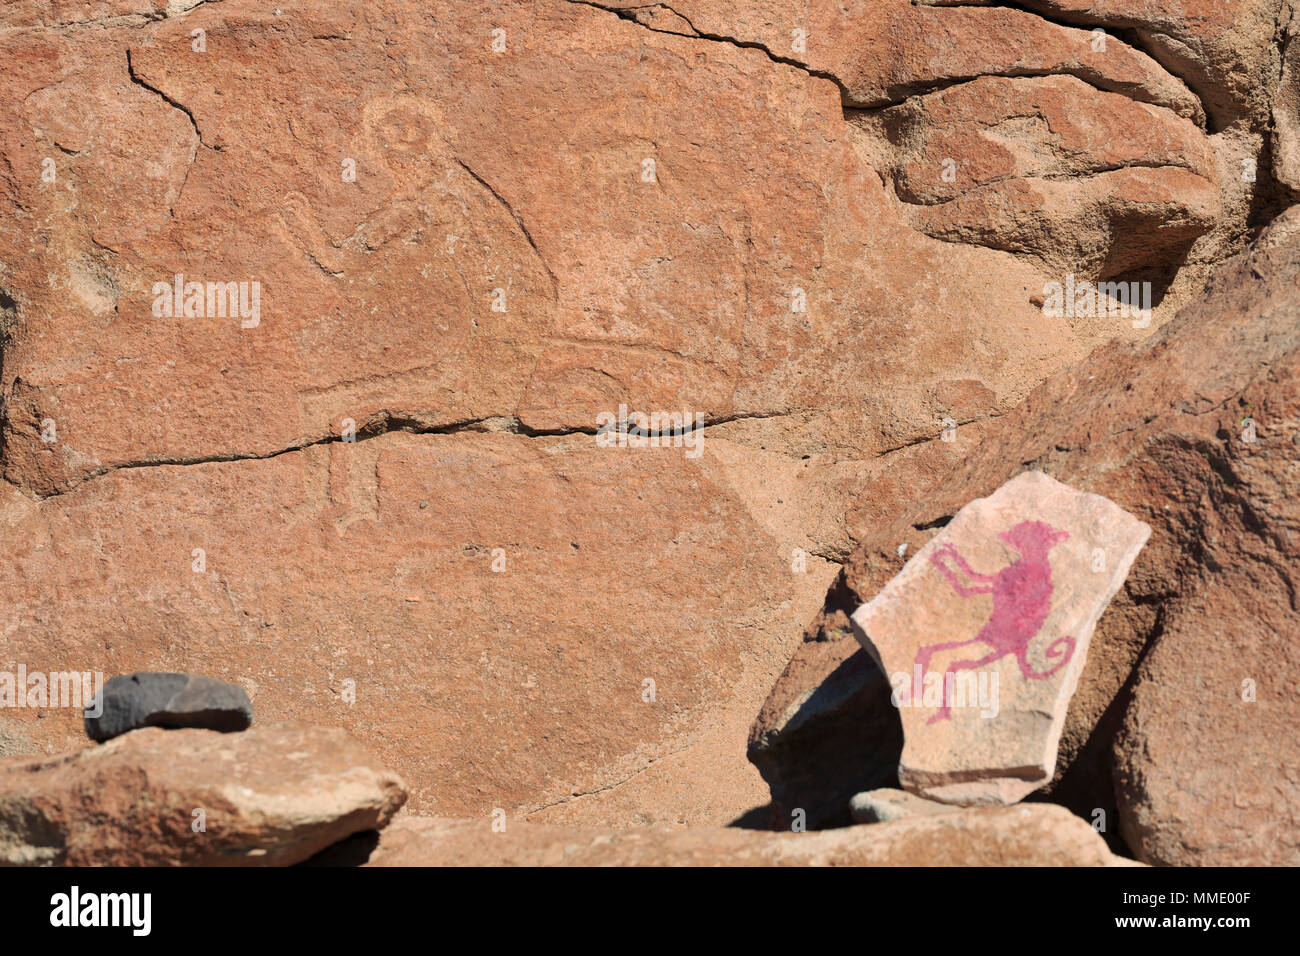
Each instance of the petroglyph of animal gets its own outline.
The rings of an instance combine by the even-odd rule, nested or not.
[[[940,547],[929,559],[961,597],[992,594],[993,608],[989,619],[975,636],[966,640],[943,642],[923,646],[917,651],[916,664],[925,674],[934,653],[982,643],[992,649],[978,658],[954,660],[944,672],[944,686],[948,686],[948,675],[961,670],[971,670],[986,666],[1013,653],[1025,678],[1037,680],[1052,676],[1070,661],[1076,646],[1075,637],[1060,636],[1045,649],[1046,658],[1054,663],[1045,671],[1035,671],[1028,660],[1029,645],[1038,634],[1050,611],[1053,591],[1049,551],[1070,536],[1040,521],[1024,521],[997,536],[1017,550],[1022,556],[992,576],[975,571],[950,543]],[[951,701],[945,699],[939,711],[929,719],[928,723],[951,718]]]

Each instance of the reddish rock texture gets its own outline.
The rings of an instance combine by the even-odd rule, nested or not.
[[[383,833],[368,863],[377,866],[814,866],[1097,866],[1126,865],[1128,861],[1112,855],[1094,829],[1058,806],[1025,806],[975,810],[823,832],[772,834],[720,828],[608,830],[507,823],[504,830],[494,830],[490,822],[401,817]]]
[[[1157,274],[1161,266],[1181,262],[1196,241],[1211,230],[1222,213],[1213,151],[1202,131],[1189,120],[1118,94],[1096,91],[1072,75],[1035,78],[981,77],[860,118],[860,125],[891,144],[894,188],[917,229],[937,238],[986,245],[1040,258],[1048,272],[1114,278]]]
[[[138,866],[196,865],[205,866],[293,865],[356,833],[383,828],[406,801],[402,780],[380,766],[342,732],[281,725],[257,728],[234,734],[192,729],[166,731],[147,727],[106,743],[55,757],[0,759],[0,861],[10,865]]]
[[[139,668],[188,669],[244,685],[260,720],[294,719],[346,728],[410,780],[414,805],[464,814],[497,807],[535,809],[631,776],[692,742],[711,716],[705,708],[753,678],[746,670],[798,626],[789,608],[767,606],[763,596],[792,588],[789,565],[772,545],[757,551],[749,545],[763,536],[741,505],[727,499],[701,469],[672,448],[609,453],[588,437],[536,439],[510,434],[392,435],[352,444],[335,443],[258,461],[119,470],[36,506],[14,492],[9,503],[15,575],[5,580],[12,626],[44,640],[23,647],[30,669],[58,670],[60,661],[90,659],[107,674]],[[78,625],[67,628],[59,596],[77,594]],[[715,799],[755,800],[753,796],[720,790]]]
[[[663,34],[583,4],[450,4],[425,19],[405,4],[311,3],[282,8],[228,0],[165,16],[147,6],[6,8],[4,96],[23,106],[0,125],[7,202],[0,243],[7,337],[3,362],[7,659],[49,669],[192,670],[246,683],[260,713],[348,727],[409,778],[415,806],[450,814],[519,807],[598,822],[724,822],[765,799],[740,750],[749,720],[850,546],[843,514],[878,452],[934,437],[946,416],[965,423],[999,413],[1040,377],[1119,331],[1114,323],[1045,318],[1028,300],[1045,276],[1008,254],[932,241],[908,226],[845,122],[837,84],[729,42]],[[602,450],[587,433],[623,403],[634,409],[692,410],[712,423],[701,459],[676,449]],[[260,282],[259,318],[154,315],[155,282]],[[34,732],[41,748],[64,749],[74,725],[61,712]],[[692,781],[727,755],[715,796],[702,796]],[[357,681],[356,705],[341,702],[344,679]]]
[[[503,810],[551,825],[724,824],[768,799],[768,788],[744,758],[745,732],[850,554],[847,580],[861,595],[872,550],[923,542],[923,527],[1018,469],[987,450],[979,477],[953,479],[977,439],[1011,443],[1002,423],[1036,385],[1112,340],[1143,340],[1127,317],[1043,314],[1042,289],[1065,276],[1151,279],[1157,330],[1293,193],[1294,50],[1279,2],[1185,3],[1165,14],[1125,0],[946,6],[891,0],[630,3],[349,0],[18,0],[0,12],[0,287],[0,668],[194,671],[243,685],[261,720],[300,719],[348,731],[410,783],[414,808],[453,817]],[[1115,694],[1180,578],[1152,583],[1112,611],[1133,623],[1088,663],[1105,687],[1066,728],[1067,763]],[[601,449],[592,433],[621,407],[704,416],[702,455],[681,448]],[[0,753],[57,753],[79,740],[79,713],[0,712]],[[191,283],[246,283],[246,315],[213,308],[163,309],[176,275]],[[1201,371],[1150,383],[1146,402],[1195,402]],[[889,785],[896,759],[867,763],[847,794]],[[1184,488],[1178,520],[1201,528],[1203,503]],[[1253,342],[1238,369],[1266,361]]]
[[[1013,9],[995,0],[853,0],[794,4],[786,0],[675,0],[670,4],[642,4],[626,0],[600,0],[603,6],[621,9],[655,27],[730,38],[763,46],[774,54],[840,78],[851,104],[872,106],[913,93],[918,86],[985,75],[1074,74],[1105,88],[1127,92],[1144,91],[1150,102],[1161,98],[1218,129],[1266,114],[1277,66],[1277,34],[1290,16],[1285,0],[1241,0],[1233,3],[1199,0],[1157,5],[1139,0],[1020,0]],[[1103,49],[1095,38],[1099,28],[1107,34]],[[1201,109],[1189,104],[1191,97],[1201,101]]]
[[[1300,812],[1294,769],[1300,762],[1289,727],[1297,721],[1294,574],[1297,558],[1295,496],[1288,493],[1300,445],[1296,387],[1300,337],[1294,276],[1300,265],[1300,216],[1286,213],[1244,254],[1218,272],[1203,296],[1147,345],[1104,348],[1078,368],[1051,378],[977,443],[962,465],[915,480],[912,504],[866,538],[845,569],[849,592],[865,601],[898,571],[900,544],[918,547],[946,515],[1026,468],[1040,469],[1073,487],[1107,496],[1153,527],[1152,535],[1118,597],[1100,621],[1081,683],[1067,717],[1053,794],[1086,816],[1103,809],[1141,859],[1164,863],[1294,863]],[[752,731],[760,761],[777,749],[782,730],[795,719],[831,723],[836,709],[804,696],[851,655],[853,638],[834,630],[835,614],[827,616],[830,642],[803,644]],[[878,706],[885,684],[866,675],[838,696],[854,708]],[[857,738],[863,757],[841,755],[851,767],[894,752],[890,738]],[[824,775],[812,795],[828,804],[853,782]],[[790,783],[783,761],[763,771],[780,785]],[[806,797],[797,789],[778,798],[787,805]]]

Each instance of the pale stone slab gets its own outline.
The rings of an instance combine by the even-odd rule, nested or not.
[[[852,616],[855,635],[889,677],[905,734],[898,776],[904,789],[943,802],[965,805],[1011,804],[1050,781],[1067,708],[1083,668],[1094,625],[1122,584],[1151,530],[1105,497],[1078,492],[1040,472],[1026,472],[1007,482],[991,496],[970,502],[904,566],[881,592]]]
[[[406,802],[407,790],[401,778],[381,765],[342,730],[283,723],[258,726],[242,732],[222,733],[207,729],[142,727],[103,743],[67,753],[0,759],[0,866],[291,866],[353,835],[383,828]]]
[[[850,817],[855,824],[887,823],[913,817],[919,817],[958,812],[960,808],[921,797],[905,791],[889,788],[881,788],[858,793],[850,800]]]
[[[663,825],[613,829],[559,826],[511,820],[504,833],[494,831],[489,818],[459,819],[401,816],[380,833],[378,846],[370,850],[366,865],[379,867],[516,866],[761,866],[765,867],[814,866],[1131,866],[1136,864],[1110,853],[1102,837],[1088,823],[1057,804],[1040,803],[1011,807],[969,808],[943,814],[864,826],[853,826],[801,833],[755,831],[724,827],[690,827],[679,829]],[[328,858],[317,862],[333,865]]]

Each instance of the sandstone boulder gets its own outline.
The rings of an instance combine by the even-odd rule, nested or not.
[[[1088,661],[1067,715],[1051,794],[1086,818],[1104,820],[1108,838],[1123,833],[1140,858],[1160,862],[1269,862],[1293,858],[1300,818],[1300,795],[1290,769],[1300,764],[1287,724],[1296,722],[1294,641],[1296,610],[1289,582],[1296,566],[1294,496],[1289,494],[1297,446],[1296,367],[1300,360],[1300,325],[1294,278],[1300,271],[1300,215],[1293,209],[1268,228],[1250,251],[1223,266],[1203,295],[1147,345],[1105,347],[1079,368],[1050,378],[1021,407],[970,441],[959,431],[954,447],[966,455],[964,462],[918,450],[909,457],[907,490],[894,517],[863,525],[862,544],[846,567],[844,588],[859,601],[874,594],[971,498],[987,494],[1027,468],[1041,470],[1072,487],[1107,497],[1152,527],[1151,538],[1095,632]],[[818,640],[802,644],[768,703],[808,697],[856,649],[841,609],[857,601],[833,594]],[[839,742],[844,773],[821,789],[851,790],[853,769],[890,753],[892,741],[839,734],[818,744],[829,752]],[[835,699],[887,707],[888,684],[867,670]],[[750,739],[761,739],[775,727],[780,705],[763,711]],[[836,727],[834,711],[821,714],[822,726]]]
[[[1119,94],[1098,91],[1069,75],[1038,78],[982,77],[858,117],[858,126],[891,146],[881,164],[891,173],[894,190],[914,227],[936,238],[1013,250],[1040,259],[1052,275],[1075,272],[1090,277],[1158,277],[1164,265],[1181,262],[1198,239],[1212,230],[1222,213],[1214,153],[1202,131],[1189,120]],[[1080,113],[1079,102],[1092,101],[1089,112]]]
[[[1066,710],[1083,669],[1094,625],[1125,578],[1151,530],[1105,498],[1075,491],[1039,472],[1026,472],[1007,482],[989,497],[970,502],[877,594],[852,615],[853,632],[891,681],[893,703],[900,708],[905,739],[898,776],[905,789],[942,802],[964,805],[1012,804],[1051,780]]]
[[[340,731],[272,724],[233,735],[194,729],[168,731],[156,728],[138,730],[98,746],[52,757],[0,759],[0,861],[12,865],[120,866],[189,865],[222,866],[295,864],[354,833],[382,828],[406,801],[403,781],[374,762],[361,747]]]
[[[958,807],[917,796],[906,791],[883,788],[856,794],[850,802],[850,814],[853,822],[858,824],[887,823],[912,817],[929,816],[960,811]]]
[[[379,866],[827,866],[1124,866],[1130,862],[1112,855],[1094,829],[1058,806],[1039,805],[959,811],[937,816],[817,832],[775,834],[720,828],[605,830],[508,822],[504,831],[494,830],[489,820],[401,819],[382,833],[368,864]]]
[[[501,808],[541,822],[723,824],[766,798],[762,781],[740,756],[747,726],[864,528],[885,527],[1038,382],[1109,340],[1147,334],[1106,317],[1047,316],[1032,300],[1062,266],[1132,265],[1131,250],[1148,243],[1169,287],[1152,323],[1158,326],[1273,202],[1266,153],[1274,13],[1263,0],[1163,13],[1120,0],[1062,14],[863,0],[793,9],[786,0],[646,3],[455,0],[431,12],[397,0],[307,0],[281,8],[249,0],[20,0],[0,8],[0,157],[0,617],[0,660],[47,670],[197,670],[245,687],[262,717],[345,727],[408,779],[421,810],[463,817]],[[591,431],[620,406],[704,416],[704,452],[596,448]],[[984,203],[954,226],[917,219],[929,157],[966,142],[959,166],[1010,208]],[[79,714],[0,713],[0,749],[49,754],[77,743]],[[1087,117],[1055,139],[1033,123],[1006,122],[998,88],[1030,89],[1052,118]],[[947,125],[894,144],[865,126],[913,98]],[[888,784],[898,755],[862,761],[831,807],[842,816],[853,792]],[[1034,234],[1057,190],[1087,194]],[[1083,230],[1077,245],[1054,247],[1069,221]],[[1259,182],[1242,178],[1243,158],[1261,158]],[[1105,51],[1091,49],[1098,20],[1111,30]],[[1015,225],[1017,245],[991,235]]]
[[[841,640],[816,640],[801,644],[768,696],[750,730],[746,755],[762,774],[772,796],[767,823],[774,829],[787,829],[798,814],[811,829],[849,824],[849,799],[860,791],[896,787],[903,739],[899,710],[891,703],[891,687],[879,667],[849,633],[846,616]]]
[[[887,192],[832,80],[726,40],[657,31],[584,3],[456,0],[433,18],[394,0],[312,0],[280,10],[247,0],[200,4],[9,4],[0,15],[0,94],[22,107],[0,115],[0,318],[3,329],[0,532],[3,659],[42,669],[197,671],[245,687],[262,717],[345,728],[406,777],[421,811],[464,816],[501,808],[553,822],[724,824],[765,799],[766,788],[741,754],[748,725],[852,545],[843,517],[879,454],[936,437],[943,421],[981,422],[1014,405],[1037,380],[1126,328],[1047,317],[1027,299],[1047,278],[1029,257],[939,241],[915,230]],[[600,449],[591,433],[617,408],[702,414],[708,426],[700,458],[672,449]],[[81,732],[77,714],[0,714],[4,733],[36,753],[65,750]],[[238,294],[208,311],[209,282]]]
[[[953,242],[983,244],[1042,259],[1056,270],[1109,278],[1136,267],[1171,296],[1171,310],[1196,292],[1208,266],[1240,247],[1244,224],[1285,195],[1294,176],[1272,170],[1268,143],[1290,119],[1270,120],[1270,109],[1283,88],[1277,45],[1289,4],[1274,0],[1222,4],[1207,0],[1163,7],[1133,0],[1038,0],[1016,5],[945,0],[858,0],[793,8],[783,0],[683,0],[664,6],[632,0],[602,0],[600,4],[653,29],[758,47],[777,61],[796,63],[837,83],[848,120],[868,130],[875,161],[914,227]],[[1166,141],[1148,152],[1107,164],[1099,156],[1154,138]],[[914,203],[914,195],[932,190],[959,193],[945,203]],[[1109,141],[1093,155],[1078,149],[1079,141],[1094,136]],[[1004,108],[1004,90],[1014,90],[1021,101]],[[1056,178],[1050,166],[1076,166],[1076,171]],[[1159,156],[1171,147],[1180,154],[1169,166]]]
[[[1014,9],[996,0],[858,0],[793,7],[785,0],[676,0],[669,4],[645,4],[637,0],[599,0],[655,27],[759,45],[774,55],[838,78],[852,102],[867,105],[914,92],[918,85],[950,83],[983,74],[1026,75],[1069,72],[1101,87],[1161,99],[1219,130],[1266,117],[1277,64],[1274,40],[1289,13],[1283,0],[1242,0],[1232,3],[1190,0],[1175,4],[1154,4],[1139,0],[1022,0]],[[875,37],[889,37],[889,43],[871,43]]]

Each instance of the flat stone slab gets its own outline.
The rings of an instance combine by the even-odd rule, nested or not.
[[[105,741],[135,729],[151,726],[166,728],[192,728],[231,732],[245,730],[252,724],[252,704],[244,688],[212,678],[182,673],[141,672],[110,678],[86,712],[85,731],[92,740]]]
[[[1005,483],[991,496],[970,502],[904,566],[881,592],[852,615],[854,634],[889,677],[905,734],[898,779],[905,790],[936,800],[959,805],[1011,804],[1050,781],[1068,704],[1075,690],[1096,622],[1122,584],[1151,529],[1103,496],[1078,492],[1040,472],[1026,472]]]
[[[850,801],[850,817],[855,824],[887,823],[909,818],[958,812],[962,808],[921,797],[905,791],[889,788],[881,788],[857,793]]]
[[[511,821],[504,832],[495,832],[487,818],[455,819],[399,815],[381,834],[366,864],[379,867],[514,866],[767,866],[1131,866],[1136,864],[1110,853],[1102,837],[1085,821],[1057,804],[1037,803],[1014,807],[967,808],[948,813],[867,826],[853,826],[801,833],[756,831],[725,827],[674,828],[663,825],[616,829],[560,826]]]
[[[266,724],[232,736],[206,730],[145,728],[105,743],[62,754],[0,759],[0,866],[286,866],[296,864],[350,836],[384,827],[406,800],[406,785],[343,731],[292,724]]]

